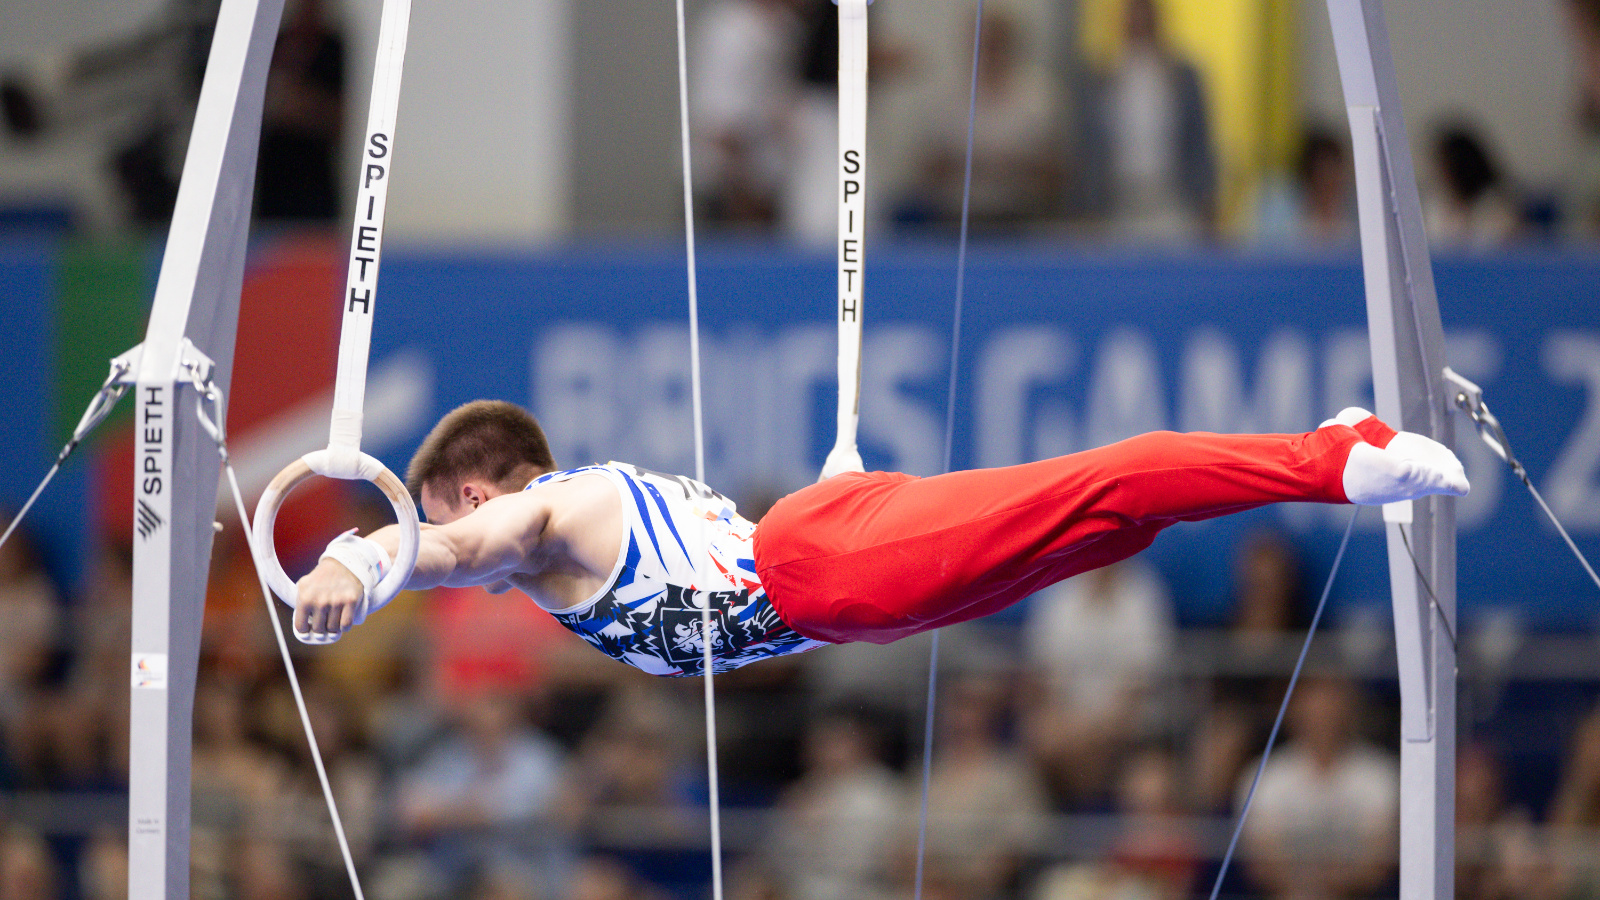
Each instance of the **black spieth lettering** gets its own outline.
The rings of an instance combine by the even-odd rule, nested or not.
[[[388,135],[380,132],[376,132],[371,135],[369,141],[371,148],[368,152],[369,156],[373,158],[383,158],[388,154],[389,149],[386,143],[389,139]]]
[[[375,252],[379,249],[376,244],[378,229],[376,226],[360,226],[358,229],[357,244],[357,249],[361,251],[370,252]]]
[[[351,287],[350,292],[349,301],[347,307],[347,312],[354,312],[358,302],[361,306],[361,312],[366,313],[370,313],[370,304],[372,297],[371,288],[367,289],[364,295],[358,296],[355,288]]]
[[[861,192],[861,186],[859,182],[854,180],[846,180],[843,185],[844,201],[847,202],[852,195],[857,194]]]
[[[365,168],[365,177],[363,188],[367,188],[371,186],[374,181],[382,179],[385,175],[385,168],[380,164],[368,163]]]
[[[859,239],[845,239],[843,243],[843,261],[850,263],[859,263]]]
[[[151,425],[164,419],[162,386],[148,386],[143,389],[147,392],[143,416],[144,427],[140,436],[144,444],[140,468],[148,476],[140,482],[141,491],[146,495],[157,495],[163,491],[162,467],[159,452],[165,438],[164,428]]]
[[[844,152],[844,172],[848,174],[856,174],[861,171],[860,150],[851,149]]]
[[[847,320],[853,322],[857,320],[857,302],[851,299],[841,300],[841,321]]]

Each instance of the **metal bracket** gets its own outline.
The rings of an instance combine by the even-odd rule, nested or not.
[[[1483,392],[1481,388],[1446,366],[1443,370],[1443,378],[1453,391],[1452,403],[1474,422],[1483,441],[1526,482],[1528,478],[1525,470],[1512,451],[1509,441],[1499,420],[1489,409],[1483,398]]]

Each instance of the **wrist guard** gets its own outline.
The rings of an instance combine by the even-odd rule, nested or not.
[[[384,574],[393,564],[393,560],[385,549],[373,540],[357,535],[354,528],[334,538],[319,559],[332,559],[349,570],[361,582],[363,589],[363,600],[354,620],[354,624],[361,624],[369,613],[377,608],[371,605],[372,592]]]

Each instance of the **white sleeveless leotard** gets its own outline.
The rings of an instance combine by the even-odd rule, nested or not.
[[[612,462],[542,475],[528,486],[563,481],[581,475],[602,475],[618,486],[627,534],[607,586],[594,596],[571,607],[547,610],[563,625],[606,654],[649,673],[666,676],[700,675],[703,668],[702,609],[710,603],[713,672],[727,671],[761,659],[801,652],[828,645],[797,633],[777,615],[756,575],[752,542],[756,526],[738,515],[733,503],[700,482],[685,477],[664,475],[621,463]]]

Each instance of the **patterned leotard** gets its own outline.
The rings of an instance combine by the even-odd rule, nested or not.
[[[727,671],[761,659],[801,652],[828,645],[797,633],[778,616],[756,574],[751,540],[757,526],[739,516],[732,502],[696,480],[654,473],[626,464],[614,462],[545,474],[528,487],[567,480],[580,475],[602,475],[618,486],[627,534],[607,587],[585,602],[563,609],[546,609],[563,625],[606,654],[656,676],[699,676],[703,668],[702,609],[710,603],[713,672]]]

